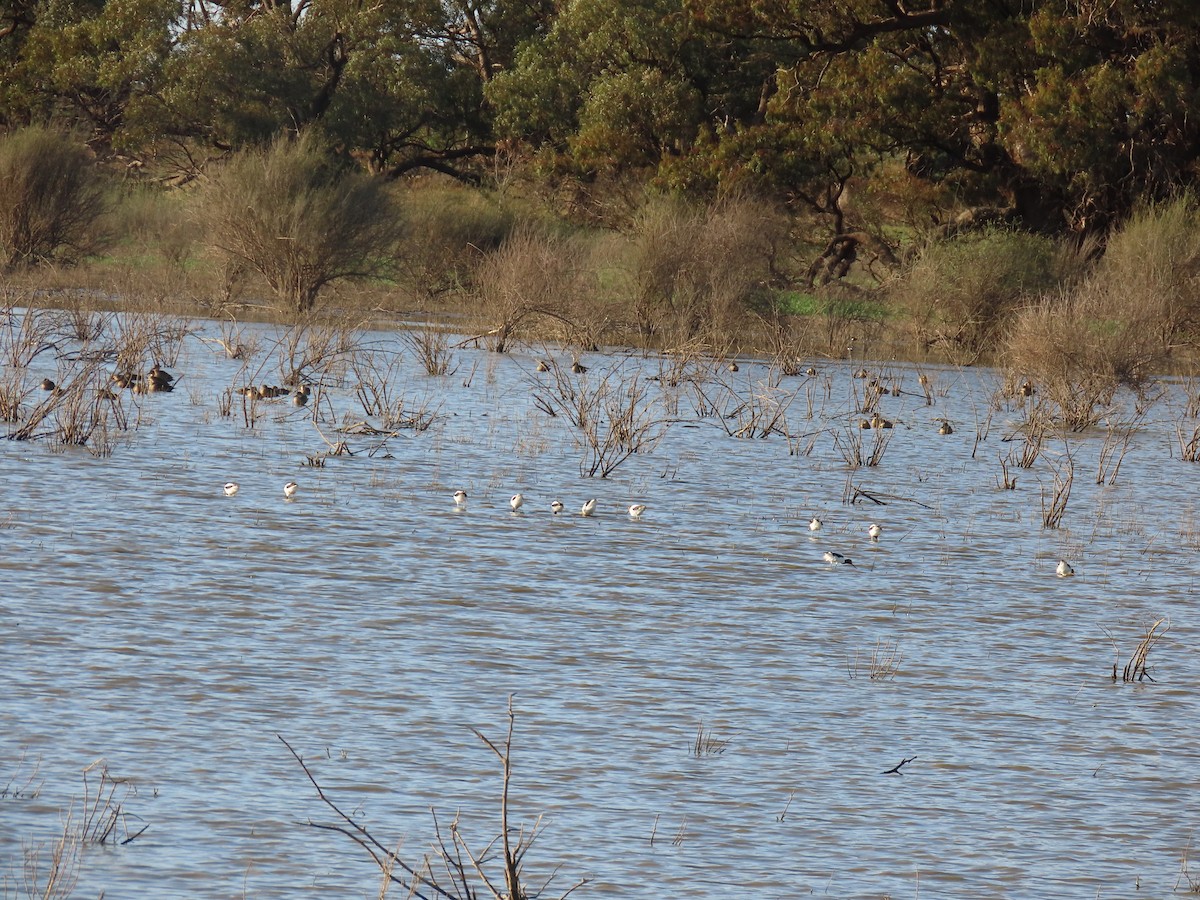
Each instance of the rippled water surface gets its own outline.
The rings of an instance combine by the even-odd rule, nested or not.
[[[896,424],[880,466],[850,472],[834,440],[852,440],[861,363],[817,362],[818,376],[783,379],[792,439],[734,439],[685,391],[646,382],[674,422],[653,452],[635,455],[605,480],[582,478],[570,427],[535,408],[535,354],[455,350],[456,374],[431,379],[395,334],[360,334],[358,345],[388,360],[392,395],[438,415],[431,429],[390,438],[341,434],[355,454],[306,467],[343,425],[366,421],[353,365],[327,370],[319,416],[276,400],[249,429],[236,396],[231,417],[220,415],[221,393],[250,379],[277,381],[280,328],[244,327],[261,351],[248,363],[225,358],[214,325],[197,322],[174,363],[176,392],[121,400],[137,427],[105,459],[38,441],[0,441],[0,625],[3,629],[0,774],[0,860],[12,879],[25,848],[61,833],[61,815],[82,792],[81,770],[99,757],[131,786],[123,807],[149,828],[132,844],[84,850],[78,897],[376,897],[379,877],[369,858],[345,837],[304,824],[334,821],[277,735],[294,745],[333,798],[384,842],[415,861],[433,839],[432,807],[479,848],[497,833],[499,761],[471,730],[502,740],[513,695],[512,824],[545,826],[527,861],[533,885],[558,867],[552,889],[591,879],[574,897],[838,897],[1165,896],[1179,883],[1181,856],[1198,825],[1197,466],[1178,459],[1182,390],[1171,384],[1132,438],[1114,486],[1095,485],[1105,427],[1069,437],[1076,475],[1062,530],[1042,529],[1042,496],[1069,447],[1058,434],[1012,492],[996,488],[1022,409],[1015,401],[988,417],[997,372],[932,368],[934,404],[927,406],[912,366],[867,364],[903,388],[880,405]],[[1154,683],[1112,682],[1152,620],[1172,626],[1149,656]],[[707,365],[711,400],[721,379],[747,399],[764,391],[767,366],[744,360],[738,373]],[[659,358],[620,360],[622,376],[660,374]],[[898,657],[894,678],[869,678],[874,652]],[[62,375],[44,353],[27,373],[28,384]],[[587,355],[593,385],[620,356]],[[844,502],[848,478],[884,504]],[[34,764],[41,790],[10,796]],[[827,566],[826,548],[854,557],[855,568]],[[1054,577],[1059,557],[1076,566],[1075,578]],[[634,500],[650,506],[641,522],[624,512]],[[877,545],[865,536],[872,520],[885,529]],[[300,482],[295,501],[282,499],[286,481]],[[461,512],[450,497],[460,487],[470,495]],[[814,513],[826,523],[815,538],[806,525]],[[595,495],[597,515],[577,513]]]

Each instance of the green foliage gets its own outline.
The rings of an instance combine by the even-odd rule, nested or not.
[[[105,3],[76,0],[51,0],[36,7],[37,13],[21,42],[21,53],[0,76],[7,83],[0,96],[4,109],[0,117],[18,115],[26,119],[64,119],[89,132],[95,142],[121,142],[130,108],[150,93],[157,83],[161,64],[171,50],[171,29],[179,10],[176,0],[115,0]]]
[[[884,321],[888,316],[888,311],[882,304],[868,300],[820,295],[812,293],[791,291],[782,293],[776,298],[775,307],[779,312],[789,315],[804,316],[821,316],[847,320],[864,321]]]
[[[383,272],[399,237],[399,220],[385,185],[380,180],[336,168],[326,147],[309,132],[296,139],[278,139],[265,149],[242,152],[214,174],[201,194],[198,212],[204,224],[204,231],[215,250],[258,271],[278,296],[296,312],[312,310],[320,290],[334,280],[374,276]]]
[[[9,270],[51,260],[71,261],[95,249],[100,239],[94,227],[104,209],[102,188],[89,156],[79,143],[68,136],[52,130],[33,126],[0,139],[0,265]]]
[[[456,185],[423,185],[408,192],[405,196],[403,215],[407,237],[402,263],[408,272],[413,289],[430,298],[469,284],[480,257],[497,249],[514,230],[516,218],[510,210],[499,205],[492,196]]]
[[[1102,225],[1125,213],[1143,196],[1160,196],[1195,177],[1194,162],[1200,134],[1196,121],[1200,108],[1200,71],[1194,63],[1200,50],[1200,8],[1188,0],[1165,0],[1152,6],[1124,2],[1112,4],[1102,14],[1080,7],[1068,12],[1049,2],[1029,19],[1029,39],[1035,54],[1027,88],[1008,97],[1002,111],[1001,126],[1014,158],[1037,178],[1060,189],[1070,200],[1073,215],[1091,225]]]
[[[195,179],[214,158],[288,134],[318,128],[339,152],[372,173],[395,177],[426,168],[479,184],[496,173],[489,160],[537,160],[539,171],[586,185],[639,183],[708,200],[737,191],[777,196],[834,235],[863,232],[879,239],[890,224],[860,200],[898,184],[913,201],[900,215],[910,232],[932,234],[966,207],[992,207],[1032,232],[1104,234],[1145,200],[1163,200],[1200,179],[1200,6],[1191,0],[1089,2],[961,0],[913,5],[877,0],[575,0],[380,0],[323,0],[262,4],[252,0],[13,0],[0,15],[0,126],[55,120],[85,129],[97,153],[123,152]]]

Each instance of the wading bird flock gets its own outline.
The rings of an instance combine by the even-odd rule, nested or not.
[[[843,566],[857,568],[852,559],[839,552],[827,550],[823,552],[823,560],[832,567]],[[633,503],[627,509],[630,520],[641,521],[648,507],[645,503]],[[884,529],[877,523],[871,522],[866,529],[870,543],[878,543]],[[1074,568],[1065,560],[1059,560],[1055,571],[1058,577],[1069,577],[1075,574]],[[467,507],[468,495],[466,491],[459,489],[452,496],[456,509],[461,511]],[[517,516],[525,501],[524,495],[519,492],[510,497],[509,505],[513,514]],[[299,491],[299,485],[294,481],[289,481],[283,486],[284,499],[291,502]],[[579,515],[583,517],[592,517],[597,507],[597,498],[591,498],[582,505]],[[825,523],[815,514],[807,525],[814,539]],[[234,497],[241,487],[231,480],[223,485],[224,496]],[[559,498],[550,503],[551,513],[556,516],[565,511],[565,505]]]
[[[827,550],[823,552],[823,560],[832,567],[844,566],[857,568],[852,559],[839,552]],[[640,521],[648,508],[645,503],[633,503],[626,509],[631,520]],[[883,527],[873,521],[867,528],[867,535],[870,543],[878,543],[883,532]],[[460,488],[452,495],[455,508],[461,511],[467,507],[468,493]],[[1065,560],[1059,560],[1055,572],[1060,577],[1074,576],[1076,570]],[[510,497],[509,504],[512,514],[517,515],[524,504],[524,495],[519,492]],[[298,493],[299,485],[294,481],[289,481],[283,486],[284,499],[291,502]],[[583,517],[592,517],[597,507],[597,498],[591,498],[582,505],[579,515]],[[807,525],[814,539],[825,523],[815,514]],[[238,483],[230,481],[223,485],[223,491],[226,497],[234,497],[239,491],[240,487]],[[552,514],[556,516],[566,510],[562,500],[556,499],[549,504]]]
[[[628,516],[634,520],[640,520],[648,508],[647,504],[635,503],[628,507]],[[467,507],[468,495],[466,491],[459,489],[452,495],[456,510],[463,510]],[[583,517],[592,517],[597,507],[597,498],[592,498],[583,503],[579,513]],[[299,490],[299,484],[294,481],[288,481],[283,488],[284,499],[290,501],[294,499]],[[512,513],[517,514],[523,505],[525,499],[523,493],[517,493],[508,500]],[[238,483],[230,481],[223,485],[224,496],[233,497],[239,492],[240,487]],[[561,514],[566,507],[561,500],[555,499],[549,506],[554,515]]]

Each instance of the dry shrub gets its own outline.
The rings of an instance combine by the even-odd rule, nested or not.
[[[637,325],[641,335],[663,337],[668,343],[685,342],[698,336],[721,343],[726,335],[735,331],[744,313],[761,295],[781,233],[787,228],[784,218],[769,204],[749,197],[736,196],[702,207],[671,199],[653,199],[636,215],[632,228],[632,288]]]
[[[1043,398],[1056,408],[1059,422],[1072,430],[1081,430],[1097,423],[1110,406],[1118,388],[1125,386],[1139,390],[1164,356],[1165,348],[1154,325],[1158,321],[1155,311],[1133,307],[1112,283],[1091,278],[1073,291],[1043,298],[1019,311],[1008,338],[1009,365],[1032,378]]]
[[[1078,430],[1097,423],[1109,406],[1118,388],[1126,386],[1139,392],[1181,339],[1192,336],[1200,323],[1200,209],[1190,193],[1170,202],[1141,208],[1110,238],[1104,256],[1087,278],[1020,311],[1007,341],[1011,366],[1035,380],[1043,397],[1057,407],[1063,425]]]
[[[594,293],[595,277],[588,264],[587,248],[579,239],[551,233],[531,225],[522,225],[515,229],[498,249],[482,258],[476,270],[477,293],[481,314],[490,326],[487,335],[495,352],[505,352],[510,341],[523,332],[530,333],[532,324],[548,319],[554,322],[560,334],[553,335],[573,344],[590,343],[571,316],[571,310]]]
[[[972,362],[993,346],[1009,314],[1027,298],[1049,290],[1059,279],[1061,256],[1053,242],[1043,237],[1011,230],[991,229],[928,245],[905,274],[891,288],[891,296],[910,313],[915,336],[927,350],[939,348],[959,362]]]
[[[197,212],[211,246],[229,259],[239,260],[260,273],[277,295],[295,312],[311,311],[322,288],[336,280],[377,276],[385,272],[400,235],[399,217],[383,181],[339,168],[327,148],[309,132],[297,138],[279,138],[267,147],[239,153],[222,168],[214,172],[200,195]]]
[[[102,185],[87,151],[67,135],[42,127],[28,127],[0,139],[0,265],[9,270],[32,265],[45,261],[73,261],[95,250],[101,241],[95,226],[104,208]]]
[[[1192,337],[1200,323],[1200,209],[1194,196],[1189,193],[1169,202],[1141,207],[1110,237],[1105,253],[1096,270],[1095,277],[1109,293],[1110,313],[1151,331],[1165,354],[1184,336]]]

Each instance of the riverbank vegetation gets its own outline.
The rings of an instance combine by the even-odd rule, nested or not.
[[[1151,370],[1191,367],[1197,334],[1194,160],[1200,153],[1198,13],[1176,0],[1170,16],[1119,3],[1100,11],[1039,2],[1014,8],[959,2],[910,7],[868,0],[773,11],[733,0],[557,5],[392,2],[365,8],[335,0],[266,5],[167,0],[146,4],[17,5],[0,24],[0,258],[5,284],[30,302],[170,309],[232,319],[340,314],[453,323],[499,352],[517,341],[559,341],[576,348],[620,344],[788,359],[812,354],[1000,363],[1047,384],[1046,397],[1071,422],[1085,422],[1116,385],[1138,386]]]

